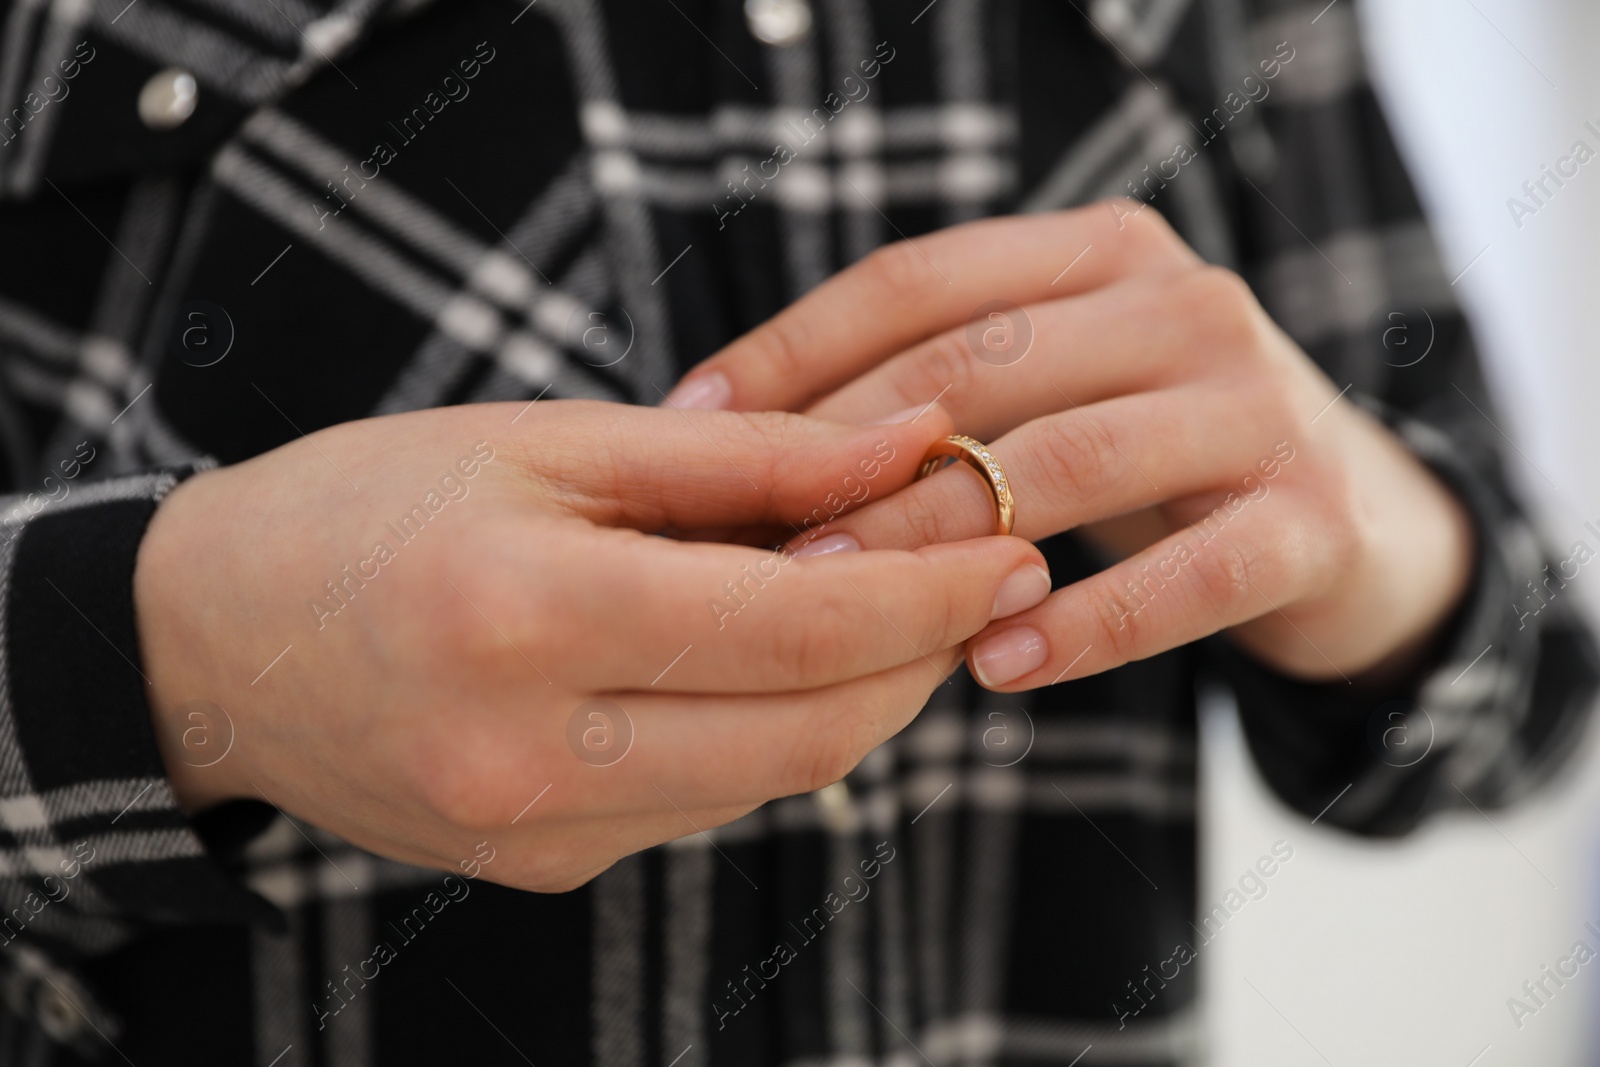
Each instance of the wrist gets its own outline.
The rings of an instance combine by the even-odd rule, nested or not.
[[[239,763],[233,719],[226,710],[228,693],[216,683],[203,620],[198,616],[185,592],[189,576],[216,549],[214,536],[206,538],[199,512],[213,480],[223,476],[221,471],[200,472],[175,488],[158,506],[138,549],[133,585],[136,622],[151,722],[171,788],[181,807],[192,814],[242,793],[231,778]]]
[[[1462,500],[1429,469],[1394,440],[1395,451],[1404,459],[1406,474],[1389,504],[1389,522],[1379,526],[1380,554],[1387,564],[1380,569],[1386,591],[1377,602],[1388,607],[1398,625],[1384,656],[1363,670],[1359,681],[1388,686],[1423,669],[1438,652],[1440,642],[1472,586],[1477,567],[1478,537],[1473,518]]]

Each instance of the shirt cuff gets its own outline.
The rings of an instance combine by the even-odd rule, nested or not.
[[[1246,737],[1264,777],[1285,801],[1301,812],[1357,832],[1384,836],[1408,832],[1430,811],[1455,806],[1497,806],[1510,802],[1550,776],[1583,724],[1600,678],[1600,656],[1570,597],[1535,600],[1529,591],[1552,575],[1561,587],[1560,563],[1547,563],[1535,534],[1502,485],[1482,471],[1456,441],[1425,422],[1398,413],[1369,398],[1359,398],[1452,490],[1471,516],[1477,541],[1473,582],[1462,603],[1443,627],[1427,665],[1381,691],[1294,680],[1268,669],[1224,641],[1218,644],[1220,663],[1237,696]]]
[[[282,929],[283,914],[244,885],[230,853],[209,848],[171,792],[154,732],[137,637],[132,577],[141,540],[159,502],[188,475],[212,464],[208,461],[72,487],[59,499],[30,498],[20,507],[22,524],[0,521],[0,907],[0,945],[25,935],[53,955],[100,954],[118,946],[144,923],[251,923]]]

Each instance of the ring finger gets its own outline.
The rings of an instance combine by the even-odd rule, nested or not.
[[[1246,402],[1233,387],[1207,385],[1120,397],[1038,419],[1017,428],[989,447],[1004,469],[1016,503],[1015,535],[1034,541],[1085,524],[1220,487],[1245,490],[1273,470],[1271,432],[1258,413],[1266,408]],[[847,532],[864,548],[907,548],[980,536],[994,532],[994,498],[982,478],[963,464],[959,464],[824,527],[823,536]]]

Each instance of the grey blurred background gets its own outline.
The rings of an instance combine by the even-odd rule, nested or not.
[[[1600,951],[1584,922],[1600,923],[1600,732],[1592,729],[1565,776],[1534,801],[1512,810],[1441,818],[1404,843],[1363,842],[1290,815],[1264,789],[1224,707],[1206,719],[1202,762],[1203,900],[1215,900],[1277,839],[1292,843],[1295,856],[1270,882],[1269,894],[1239,913],[1200,957],[1212,1062],[1216,1067],[1557,1066],[1600,1063],[1600,959],[1586,965],[1519,1028],[1506,1002],[1583,940]],[[1518,228],[1506,202],[1581,139],[1600,152],[1600,138],[1583,126],[1600,120],[1600,7],[1592,0],[1376,0],[1359,4],[1371,71],[1440,238],[1449,274],[1480,335],[1514,479],[1562,556],[1600,515],[1600,254],[1600,158],[1590,164]],[[1600,568],[1585,568],[1567,590],[1600,619]]]

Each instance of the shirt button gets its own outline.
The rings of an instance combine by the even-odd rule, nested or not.
[[[1130,4],[1125,0],[1094,0],[1090,9],[1090,17],[1096,28],[1109,36],[1118,37],[1129,32],[1134,27],[1135,17]]]
[[[143,86],[138,99],[138,115],[147,127],[157,130],[171,129],[181,125],[193,114],[197,104],[197,84],[192,74],[177,68],[167,68],[153,75]]]
[[[60,1044],[71,1041],[83,1028],[81,1017],[71,1002],[66,999],[65,995],[51,985],[39,985],[35,1003],[36,1014],[40,1025],[47,1035]]]
[[[745,0],[744,9],[748,27],[752,35],[763,43],[777,47],[787,47],[800,42],[808,36],[812,25],[812,12],[807,0]]]
[[[829,830],[836,833],[849,833],[857,829],[859,821],[851,791],[846,783],[842,780],[826,786],[814,794],[822,823]]]

